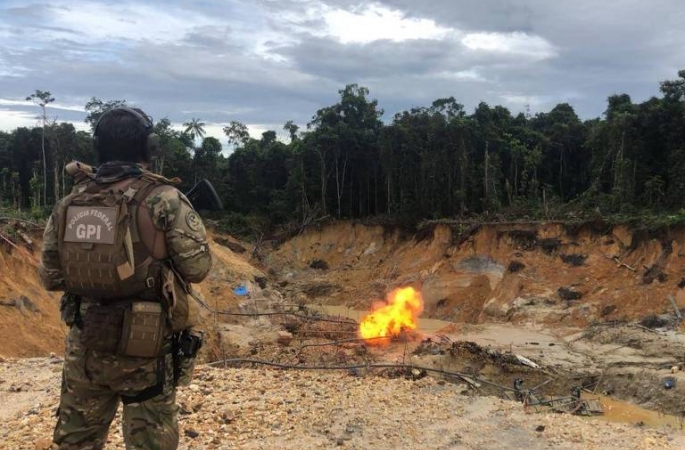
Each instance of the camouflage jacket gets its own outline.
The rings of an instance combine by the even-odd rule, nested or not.
[[[168,256],[176,272],[188,283],[198,283],[206,277],[211,267],[212,258],[209,249],[205,228],[199,216],[193,209],[188,199],[174,187],[168,184],[168,180],[146,171],[141,166],[122,163],[107,163],[98,170],[95,180],[88,180],[81,182],[107,185],[130,177],[143,175],[156,178],[165,183],[154,188],[144,200],[145,207],[138,210],[148,212],[155,227],[164,234]],[[65,291],[65,282],[58,249],[58,226],[55,222],[55,213],[53,212],[46,226],[43,238],[42,259],[39,268],[40,281],[48,291]],[[74,189],[80,188],[80,182]]]

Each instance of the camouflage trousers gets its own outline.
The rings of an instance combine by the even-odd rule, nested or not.
[[[123,435],[127,450],[175,450],[178,445],[178,431],[176,393],[174,384],[172,355],[170,351],[160,358],[140,358],[101,353],[86,349],[80,343],[80,329],[72,327],[67,342],[65,357],[58,419],[53,438],[60,450],[99,450],[104,448],[110,425],[115,416],[120,401],[123,401]],[[170,349],[170,342],[164,346]]]

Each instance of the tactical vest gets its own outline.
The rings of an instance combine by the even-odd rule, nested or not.
[[[163,185],[161,181],[144,174],[102,186],[91,180],[79,184],[58,206],[55,217],[58,228],[58,248],[67,291],[76,295],[105,302],[109,300],[138,299],[159,301],[162,285],[162,260],[167,258],[164,234],[155,228],[143,202],[154,188]]]

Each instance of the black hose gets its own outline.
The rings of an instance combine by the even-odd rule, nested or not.
[[[464,379],[464,381],[473,380],[496,387],[504,391],[509,391],[514,392],[515,390],[481,378],[468,374],[456,372],[451,372],[440,369],[402,364],[362,364],[335,366],[315,365],[311,366],[301,365],[284,364],[261,360],[242,358],[231,358],[204,364],[213,367],[229,364],[255,364],[262,365],[284,369],[309,370],[338,370],[369,369],[395,368],[400,369],[416,369]]]

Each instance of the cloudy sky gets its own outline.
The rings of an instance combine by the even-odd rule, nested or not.
[[[223,139],[221,128],[233,119],[248,124],[254,137],[269,128],[282,133],[282,124],[291,119],[304,127],[318,108],[337,102],[337,91],[352,82],[368,87],[390,120],[395,113],[416,106],[427,106],[437,98],[453,96],[470,111],[480,101],[507,106],[513,111],[547,111],[559,102],[570,102],[583,119],[602,115],[607,95],[627,92],[637,102],[658,94],[658,81],[677,78],[677,70],[685,68],[685,0],[383,0],[372,2],[333,0],[153,0],[144,2],[129,0],[0,0],[0,130],[35,124],[37,108],[23,99],[37,89],[49,90],[56,99],[48,114],[85,129],[83,107],[92,95],[104,100],[125,99],[158,119],[165,116],[178,125],[194,117],[207,122],[210,133]]]

